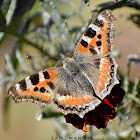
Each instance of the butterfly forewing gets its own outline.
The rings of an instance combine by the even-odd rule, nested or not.
[[[60,76],[61,76],[60,74],[61,68],[55,67],[53,68],[47,69],[43,71],[41,71],[37,73],[27,77],[16,84],[9,89],[8,93],[15,101],[16,102],[21,102],[25,101],[27,102],[29,101],[41,104],[41,105],[45,105],[52,101],[54,98],[56,94],[56,92],[61,83]]]
[[[113,44],[112,42],[113,38],[113,24],[111,22],[115,20],[115,17],[112,15],[111,10],[105,10],[99,14],[95,20],[89,26],[85,32],[82,36],[77,45],[76,49],[74,53],[74,57],[78,57],[82,55],[85,57],[92,54],[95,55],[97,55],[101,53],[111,52]]]

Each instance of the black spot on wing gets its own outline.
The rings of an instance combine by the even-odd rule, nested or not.
[[[37,73],[32,75],[28,78],[30,79],[32,84],[35,85],[37,85],[39,82],[39,74]]]
[[[97,41],[96,44],[97,46],[101,46],[102,44],[102,42],[101,41]]]
[[[20,88],[22,91],[26,91],[27,90],[27,86],[24,78],[23,80],[22,80],[19,82],[17,83],[20,84]]]
[[[98,47],[98,50],[101,51],[101,47]]]
[[[111,72],[110,75],[113,79],[114,76],[114,72]]]
[[[105,26],[104,25],[104,24],[103,20],[99,20],[98,18],[93,22],[96,26],[101,27]]]
[[[43,87],[41,87],[40,90],[41,93],[43,93],[47,90]]]
[[[113,83],[113,79],[110,79],[109,84],[111,85]]]
[[[101,59],[96,59],[94,63],[97,68],[101,67],[100,66],[100,63]]]
[[[107,33],[107,37],[110,38],[111,37],[110,32],[109,30]]]
[[[47,85],[53,90],[55,87],[53,83],[51,82],[47,82]]]
[[[107,85],[107,92],[109,89],[110,85]]]
[[[89,49],[92,54],[97,54],[97,52],[94,48],[94,47],[91,46]]]
[[[111,68],[112,71],[114,71],[114,67],[116,66],[112,65]]]
[[[102,35],[100,34],[96,37],[99,39],[103,38],[102,37]]]
[[[74,111],[78,111],[77,108],[73,107],[72,110]]]
[[[38,87],[36,87],[35,86],[34,91],[38,91]]]
[[[90,28],[88,28],[85,33],[84,35],[89,37],[92,38],[96,36],[96,31],[95,31]]]
[[[58,105],[58,102],[56,101],[53,102],[57,105]]]
[[[110,56],[110,63],[113,64],[113,60]]]
[[[62,109],[63,109],[65,108],[61,105],[57,106]]]
[[[71,109],[72,108],[68,107],[64,110],[69,111],[71,111]]]
[[[110,38],[108,38],[107,41],[108,44],[112,43],[111,42]]]
[[[49,79],[50,77],[49,73],[46,71],[44,71],[43,74],[45,79]]]
[[[88,44],[86,41],[82,40],[81,39],[81,43],[85,48],[89,45]]]

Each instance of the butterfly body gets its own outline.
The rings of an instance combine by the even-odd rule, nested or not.
[[[69,114],[76,114],[83,118],[86,113],[92,110],[101,103],[106,96],[110,94],[110,92],[114,85],[119,83],[119,82],[116,76],[117,65],[114,59],[110,55],[112,50],[113,42],[112,44],[113,25],[111,22],[115,19],[110,10],[105,10],[99,15],[93,23],[91,23],[86,31],[79,41],[77,45],[72,58],[67,57],[61,54],[63,66],[59,67],[53,67],[29,76],[16,84],[9,89],[8,94],[17,102],[30,101],[38,103],[42,105],[46,105],[52,101],[57,107],[59,111],[66,115]]]

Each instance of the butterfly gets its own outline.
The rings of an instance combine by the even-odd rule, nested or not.
[[[108,9],[101,12],[94,21],[90,24],[85,32],[80,39],[74,51],[72,59],[62,54],[60,55],[62,60],[62,66],[52,67],[31,75],[20,81],[9,89],[8,94],[14,99],[16,103],[23,102],[30,102],[37,103],[41,105],[48,105],[51,101],[55,104],[59,111],[61,111],[64,115],[71,114],[76,114],[82,119],[86,113],[90,111],[95,109],[99,104],[101,104],[106,96],[109,95],[114,85],[118,84],[119,82],[117,78],[117,65],[114,59],[111,55],[113,45],[112,40],[113,42],[113,26],[112,22],[116,19]]]

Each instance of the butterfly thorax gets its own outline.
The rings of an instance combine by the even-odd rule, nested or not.
[[[76,63],[75,60],[75,59],[67,57],[64,57],[62,63],[63,61],[63,69],[68,73],[71,75],[75,75],[74,76],[79,73],[79,68]]]

